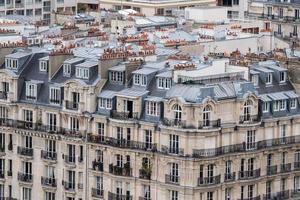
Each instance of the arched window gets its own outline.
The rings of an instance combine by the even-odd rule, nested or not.
[[[174,121],[175,125],[177,125],[181,122],[182,118],[182,110],[181,106],[180,106],[177,104],[176,103],[173,107]]]
[[[212,107],[209,105],[207,105],[203,110],[203,126],[206,127],[211,125],[210,123],[211,119],[211,115]]]
[[[250,121],[251,119],[251,113],[253,104],[251,100],[247,100],[244,104],[243,111],[243,121]]]

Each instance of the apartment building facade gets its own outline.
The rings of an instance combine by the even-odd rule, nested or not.
[[[120,49],[116,50],[106,49],[99,60],[74,56],[71,51],[64,50],[51,52],[41,49],[24,50],[12,53],[6,46],[7,53],[0,58],[2,66],[0,73],[0,124],[0,196],[23,200],[39,199],[52,200],[56,199],[77,200],[83,199],[134,200],[155,200],[168,199],[172,200],[195,199],[209,200],[266,199],[291,199],[298,196],[300,185],[299,103],[298,96],[289,81],[286,70],[277,63],[271,61],[259,63],[241,71],[228,70],[220,74],[206,75],[208,67],[196,67],[197,62],[167,59],[167,61],[147,62],[132,57],[133,53]],[[144,49],[138,55],[142,58],[154,56],[152,50]],[[127,62],[123,62],[124,57],[130,57]]]
[[[2,0],[4,1],[0,1],[0,15],[4,16],[7,15],[14,15],[23,16],[34,21],[40,21],[44,23],[45,24],[50,24],[51,18],[51,13],[56,12],[63,12],[65,11],[69,13],[76,13],[76,2],[69,0],[28,0]]]
[[[280,38],[291,39],[298,39],[299,29],[299,15],[300,1],[296,0],[272,0],[266,1],[254,0],[249,3],[248,12],[246,16],[250,18],[264,20],[265,22],[266,29],[269,29],[273,31],[275,36]]]

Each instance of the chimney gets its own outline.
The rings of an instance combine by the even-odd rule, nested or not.
[[[27,46],[25,42],[8,42],[6,43],[0,43],[0,66],[2,66],[4,64],[5,60],[5,56],[12,53],[15,48],[19,48]]]
[[[134,58],[129,61],[129,62],[125,64],[125,85],[128,85],[129,80],[132,78],[132,72],[136,70],[144,63],[143,59],[139,58]]]
[[[61,49],[59,50],[55,50],[49,54],[49,78],[50,80],[53,76],[58,70],[62,64],[65,60],[72,57],[73,55],[72,51],[68,49]]]

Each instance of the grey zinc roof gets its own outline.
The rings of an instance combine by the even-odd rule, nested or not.
[[[111,99],[112,98],[116,95],[116,91],[108,90],[103,90],[98,96],[98,97],[103,98]]]
[[[147,96],[149,97],[145,98],[146,101],[150,101],[159,102],[163,101],[163,98],[161,97],[151,96]]]
[[[255,71],[257,70],[250,69],[250,74],[259,74],[261,72]]]
[[[39,59],[40,60],[46,61],[49,60],[49,56],[46,56]]]
[[[294,91],[289,91],[285,92],[285,94],[286,95],[290,98],[297,98],[300,96]]]
[[[70,58],[64,61],[64,63],[69,64],[71,64],[83,61],[84,59],[83,58],[75,57],[74,58]]]
[[[172,71],[170,70],[163,72],[156,75],[156,77],[172,78]]]
[[[269,95],[265,94],[260,95],[257,97],[260,97],[258,98],[265,102],[269,102],[273,100],[267,96]]]
[[[276,65],[270,65],[266,66],[267,68],[272,69],[278,71],[287,71],[287,69]]]
[[[125,71],[125,65],[116,65],[118,66],[114,66],[108,69],[111,71],[119,71],[120,72]]]
[[[200,88],[199,86],[187,85],[177,84],[179,85],[172,86],[166,93],[166,98],[180,97],[184,99],[185,101],[192,102],[196,102],[197,98],[200,93]]]
[[[137,74],[148,75],[156,72],[157,71],[159,70],[152,68],[144,67],[142,68],[134,71],[131,73]]]
[[[127,88],[125,89],[120,91],[116,93],[117,96],[130,97],[128,98],[133,97],[140,97],[150,92],[148,91],[143,89],[133,88]]]
[[[275,92],[277,93],[272,93],[268,94],[269,97],[274,100],[283,100],[288,99],[288,96],[285,95],[284,92]]]
[[[259,67],[261,66],[258,67],[254,67],[255,70],[267,73],[273,73],[274,71],[265,67]]]
[[[5,57],[17,59],[27,56],[28,56],[32,54],[32,52],[18,51],[20,52],[18,52],[11,54],[10,54]]]
[[[98,65],[98,62],[87,60],[87,61],[80,63],[75,66],[79,67],[88,68],[93,67]]]

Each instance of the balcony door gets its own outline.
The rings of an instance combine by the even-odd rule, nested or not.
[[[129,100],[124,100],[124,112],[128,113],[128,118],[133,118],[133,101]]]

